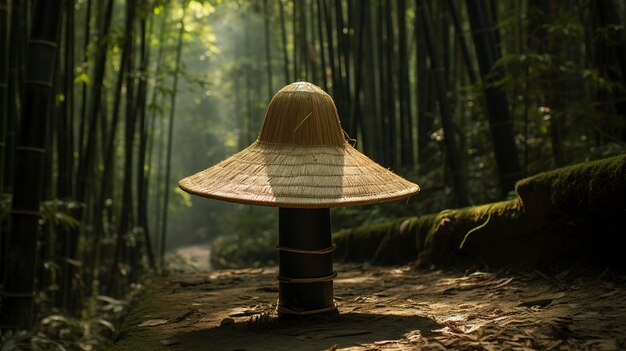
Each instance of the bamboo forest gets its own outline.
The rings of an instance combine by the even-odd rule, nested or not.
[[[0,350],[626,350],[626,263],[624,259],[626,195],[626,0],[0,0]]]

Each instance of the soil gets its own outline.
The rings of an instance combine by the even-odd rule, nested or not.
[[[279,320],[275,311],[278,294],[277,271],[276,267],[179,274],[155,280],[144,297],[126,319],[112,350],[420,350],[626,350],[626,276],[606,271],[574,268],[550,274],[539,272],[516,274],[505,271],[495,272],[414,269],[409,266],[391,267],[340,264],[335,267],[340,275],[335,281],[335,297],[340,313]]]

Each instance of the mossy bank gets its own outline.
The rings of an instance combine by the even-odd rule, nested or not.
[[[446,210],[439,213],[406,218],[385,223],[354,228],[335,233],[334,237],[337,247],[336,258],[347,261],[368,261],[378,264],[400,264],[416,260],[422,266],[434,263],[464,262],[481,263],[491,267],[513,266],[519,268],[533,268],[545,265],[567,263],[584,257],[600,264],[608,264],[623,270],[626,266],[618,252],[623,250],[626,230],[626,154],[615,157],[566,167],[539,174],[519,181],[516,186],[517,197],[512,200],[452,210]]]

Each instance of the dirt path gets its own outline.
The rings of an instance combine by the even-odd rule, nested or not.
[[[172,253],[168,253],[169,257],[165,257],[171,261],[172,261],[172,256],[178,256],[180,263],[183,263],[188,266],[188,270],[195,271],[207,271],[211,270],[210,261],[210,255],[211,251],[209,245],[193,245],[175,249]]]
[[[336,265],[339,275],[335,283],[335,295],[341,314],[297,320],[278,320],[274,311],[277,297],[276,268],[218,271],[207,273],[191,273],[162,279],[155,282],[145,297],[131,313],[125,322],[113,350],[406,350],[579,350],[626,350],[626,277],[602,272],[593,272],[582,275],[571,270],[550,276],[537,272],[525,276],[504,273],[436,271],[412,270],[408,267],[387,268],[351,265]]]

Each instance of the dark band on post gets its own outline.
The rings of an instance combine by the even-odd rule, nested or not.
[[[330,253],[334,251],[336,247],[334,243],[330,247],[323,249],[316,250],[312,250],[293,248],[281,246],[277,246],[278,251],[279,250],[298,253],[311,254],[323,254]]]

